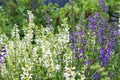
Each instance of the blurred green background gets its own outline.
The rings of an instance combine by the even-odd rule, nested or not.
[[[50,27],[55,30],[54,31],[55,34],[58,33],[58,29],[57,31],[58,26],[61,27],[61,25],[63,22],[62,18],[67,18],[70,25],[71,29],[75,27],[72,27],[80,23],[84,24],[87,23],[86,20],[89,16],[95,12],[99,12],[98,5],[98,0],[68,0],[70,1],[66,0],[31,0],[1,0],[0,3],[0,33],[4,33],[8,35],[10,38],[10,32],[13,27],[14,24],[17,24],[19,26],[21,38],[24,35],[21,29],[22,29],[23,25],[27,25],[28,23],[28,19],[27,10],[31,10],[35,16],[34,21],[35,24],[40,27],[42,24],[45,27]],[[109,12],[107,13],[110,17],[112,14],[113,13],[120,13],[120,0],[105,0],[106,3],[109,7]]]

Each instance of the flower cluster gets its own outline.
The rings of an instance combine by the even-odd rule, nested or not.
[[[120,17],[119,20],[118,30],[120,33]]]
[[[67,80],[75,80],[75,74],[76,76],[74,69],[75,71],[75,67],[71,68],[65,67],[65,71],[64,76],[66,79]]]
[[[104,0],[98,0],[99,6],[104,12],[108,12],[108,10],[109,10],[107,5],[105,4]]]
[[[98,72],[96,72],[93,74],[93,78],[96,79],[98,78]]]
[[[95,30],[97,26],[97,22],[99,14],[98,13],[94,13],[96,14],[90,16],[88,19],[89,20],[88,27],[89,30]]]
[[[13,31],[12,29],[11,33],[12,38],[16,39],[14,38],[18,39],[16,40],[20,39],[19,31],[18,26],[17,24],[14,24]]]
[[[71,44],[70,47],[75,53],[75,57],[78,58],[82,57],[82,53],[83,53],[85,49],[86,43],[85,33],[84,30],[78,30],[80,31],[70,32],[69,33],[69,39]],[[78,27],[80,27],[79,24]]]
[[[102,19],[100,19],[99,23],[100,22],[98,26],[98,42],[101,47],[100,49],[100,53],[99,57],[100,61],[103,61],[99,64],[102,66],[106,65],[108,62],[112,52],[114,50],[116,43],[115,45],[115,40],[118,35],[117,27],[113,24],[109,24],[107,20],[104,18]]]
[[[3,64],[4,62],[4,60],[6,56],[6,52],[5,45],[2,45],[0,51],[0,63]]]
[[[27,65],[24,67],[22,67],[23,73],[19,76],[21,76],[21,80],[30,80],[32,78],[32,74],[30,74],[31,66]]]
[[[117,28],[115,23],[112,23],[110,24],[107,18],[101,16],[101,14],[97,13],[93,14],[95,15],[89,17],[88,28],[91,35],[89,36],[93,36],[94,35],[95,37],[96,33],[97,33],[97,39],[98,43],[100,46],[101,47],[99,51],[100,53],[99,57],[100,61],[100,65],[103,66],[107,64],[111,55],[111,54],[115,47],[115,40],[118,35],[118,33]],[[95,34],[91,34],[94,32],[95,32]],[[96,31],[94,30],[97,30],[97,32]]]

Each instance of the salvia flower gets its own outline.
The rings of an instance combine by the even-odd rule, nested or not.
[[[75,55],[75,58],[80,58],[81,54],[82,52],[83,54],[86,44],[85,31],[81,29],[81,30],[70,32],[69,31],[70,36],[69,34],[70,45],[70,48],[74,51]],[[77,27],[78,27],[78,26],[77,25]],[[80,27],[80,26],[79,25],[79,27]]]
[[[100,14],[96,13],[95,14],[89,17],[88,20],[89,20],[88,27],[89,31],[91,28],[91,30],[95,30],[97,26],[97,20],[99,15]]]
[[[27,65],[26,66],[21,68],[23,71],[23,73],[19,76],[21,76],[21,80],[28,80],[32,79],[32,74],[30,72],[32,68],[31,66]]]
[[[110,78],[110,80],[113,80],[113,77],[117,74],[109,72],[108,75]]]
[[[109,8],[108,7],[105,3],[104,0],[98,0],[99,6],[104,12],[108,12]]]
[[[114,36],[118,36],[118,31],[116,29],[114,32]]]
[[[76,74],[74,70],[75,70],[75,67],[71,67],[73,68],[69,67],[71,68],[65,67],[65,71],[64,76],[66,79],[67,80],[75,80],[75,78]]]
[[[99,54],[100,64],[101,66],[105,66],[109,61],[110,55],[111,57],[112,48],[108,47],[107,50],[105,47],[101,47],[103,48],[100,48],[100,56]]]
[[[98,72],[95,72],[93,75],[93,79],[97,79],[98,77]]]
[[[102,37],[102,33],[103,29],[102,28],[98,28],[98,42],[99,44],[103,41],[101,39]]]
[[[5,60],[6,54],[5,45],[2,45],[0,51],[0,63],[3,64],[4,62],[4,58]]]

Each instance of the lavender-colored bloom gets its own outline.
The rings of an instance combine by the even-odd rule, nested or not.
[[[104,0],[98,0],[99,6],[104,12],[108,12],[109,10],[107,4],[106,6]]]
[[[88,28],[93,30],[96,29],[97,25],[97,20],[99,16],[99,14],[97,13],[93,14],[95,15],[90,16],[88,20],[89,20],[88,27]]]
[[[88,66],[86,69],[86,72],[90,71],[89,70]]]
[[[4,59],[6,56],[6,54],[5,45],[2,45],[0,51],[0,63],[3,64],[4,63]]]
[[[112,21],[117,22],[118,20],[118,18],[114,17],[110,17]]]
[[[72,44],[71,43],[70,48],[73,50],[75,50],[75,46]]]
[[[0,63],[3,64],[4,62],[4,58],[1,57],[0,59]]]
[[[77,36],[77,32],[74,32],[74,36]]]
[[[102,4],[104,3],[104,0],[98,0],[99,3]]]
[[[100,48],[100,56],[99,54],[100,64],[101,66],[105,66],[109,61],[109,59],[111,55],[112,48],[108,47],[107,49],[103,48]]]
[[[106,56],[103,60],[102,64],[103,66],[107,64],[109,60],[109,57]]]
[[[79,37],[83,35],[85,35],[85,34],[84,30],[82,30],[78,32],[78,37]]]
[[[99,13],[95,13],[93,17],[96,19],[99,17]]]
[[[90,16],[89,18],[89,22],[96,22],[96,21],[93,16]]]
[[[1,52],[5,52],[7,51],[3,49],[2,51],[1,49]]]
[[[79,49],[78,53],[80,54],[83,53],[83,49]]]
[[[110,57],[111,55],[111,53],[112,49],[110,48],[108,48],[107,51],[106,57]]]
[[[84,65],[90,64],[90,61],[88,60],[86,60],[81,63]]]
[[[96,72],[93,74],[93,78],[96,79],[98,78],[98,72]]]
[[[104,58],[105,49],[104,48],[100,48],[100,53],[99,58],[100,60]]]
[[[101,66],[103,66],[107,64],[109,60],[109,58],[111,54],[110,54],[112,49],[110,48],[107,49],[107,50],[104,48],[100,48],[100,53],[99,58],[101,62],[100,63]]]
[[[104,11],[107,12],[109,11],[108,5],[107,7],[106,4],[103,8]]]
[[[85,48],[86,45],[86,39],[84,38],[82,38],[82,43]]]
[[[79,59],[77,58],[82,59],[80,58],[84,59],[84,55],[81,53],[84,53],[85,49],[86,42],[85,35],[85,31],[81,28],[80,27],[82,26],[79,25],[75,28],[80,28],[75,31],[71,32],[69,32],[70,37],[69,35],[70,43],[70,47],[74,54],[73,58],[74,57],[75,59]]]
[[[115,45],[114,42],[115,44],[115,38],[113,38],[110,40],[109,47],[113,49],[114,49]]]
[[[102,32],[103,31],[102,28],[98,28],[98,43],[101,44]]]
[[[118,31],[116,29],[114,32],[114,36],[118,36]]]
[[[115,75],[115,73],[108,73],[108,75],[110,78],[110,80],[113,80],[113,78]]]
[[[102,40],[101,44],[105,44],[106,42],[106,36],[104,36],[106,35],[102,36],[101,42]]]
[[[110,80],[113,80],[112,76],[111,78],[110,76]]]
[[[92,22],[89,22],[88,27],[90,29],[94,30],[96,27],[96,23]]]
[[[71,36],[69,36],[70,41],[73,42],[74,42],[74,38]]]
[[[2,53],[1,52],[0,57],[5,58],[6,56],[6,54],[5,53]]]

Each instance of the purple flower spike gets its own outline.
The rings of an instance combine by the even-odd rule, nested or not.
[[[83,53],[83,50],[81,49],[79,49],[79,54]]]
[[[98,78],[98,72],[96,72],[93,74],[93,78],[96,79]]]
[[[86,69],[86,72],[90,71],[89,70],[88,66]]]
[[[105,49],[103,48],[100,49],[100,54],[99,59],[102,59],[104,56]]]
[[[114,32],[114,36],[118,36],[118,31],[116,29]]]
[[[77,32],[74,32],[74,36],[77,36]]]
[[[93,30],[96,29],[97,25],[97,20],[99,16],[99,14],[97,13],[93,14],[95,15],[90,16],[88,20],[89,20],[88,27],[88,28]]]
[[[73,51],[75,48],[76,47],[72,44],[71,43],[70,47]]]
[[[94,18],[98,18],[99,17],[99,13],[95,13],[94,16]]]
[[[79,28],[82,26],[78,25],[79,26],[75,27],[80,29],[72,32],[69,32],[70,37],[69,35],[70,42],[70,46],[71,50],[75,53],[74,56],[76,58],[82,58],[84,57],[80,54],[83,53],[85,48],[86,42],[85,36],[83,35],[85,35],[85,31],[83,30],[81,29],[83,28]]]
[[[108,12],[109,10],[107,4],[106,6],[104,0],[98,0],[99,6],[104,12]]]
[[[99,3],[102,4],[104,3],[104,0],[98,0]]]
[[[98,43],[101,44],[102,32],[103,31],[102,28],[98,28]]]
[[[109,48],[108,47],[106,56],[109,57],[111,56],[111,52],[112,50],[113,49]]]
[[[69,36],[70,41],[74,42],[74,38],[71,36]]]
[[[105,12],[108,12],[109,8],[108,10],[108,6],[104,6],[103,9]]]
[[[4,59],[6,56],[6,54],[5,45],[2,45],[0,51],[0,63],[3,64],[4,63]]]

